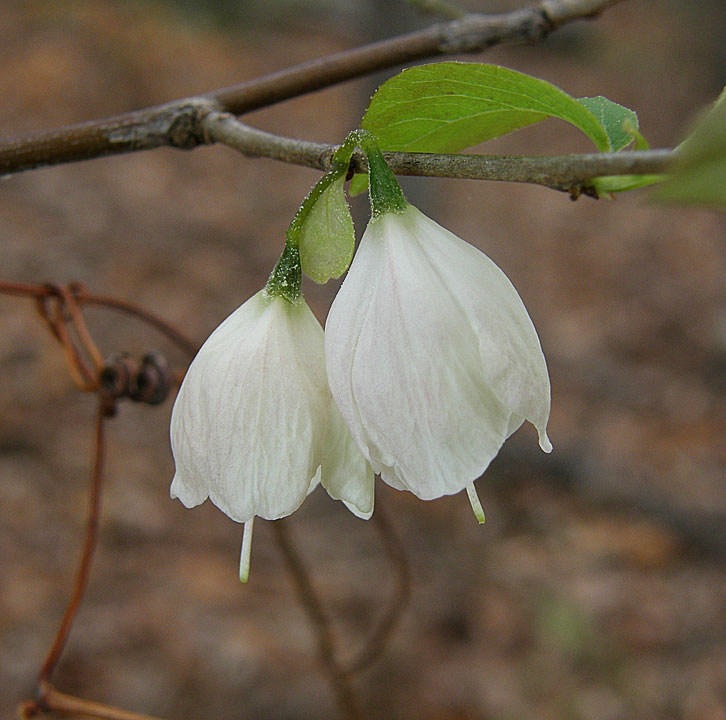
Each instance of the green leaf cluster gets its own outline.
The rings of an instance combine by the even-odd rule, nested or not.
[[[638,119],[635,112],[601,96],[576,99],[549,82],[506,68],[490,64],[455,62],[443,62],[414,67],[403,71],[381,85],[372,98],[360,126],[375,136],[382,150],[389,151],[426,152],[456,152],[551,117],[566,121],[584,133],[600,152],[617,152],[634,143],[637,148],[648,147],[638,130]],[[354,194],[365,189],[365,178],[356,179],[350,191]],[[610,190],[623,189],[612,182]]]
[[[382,149],[392,151],[423,152],[454,152],[554,116],[569,122],[590,137],[600,151],[611,150],[610,138],[602,124],[587,107],[550,83],[504,67],[480,63],[444,62],[414,67],[403,71],[380,86],[372,98],[361,125],[376,137]]]
[[[375,93],[361,123],[361,130],[353,131],[335,153],[334,166],[312,189],[289,228],[287,253],[296,253],[296,277],[284,269],[285,252],[271,280],[274,289],[299,291],[300,268],[318,284],[340,276],[349,267],[354,251],[354,229],[344,190],[345,175],[355,145],[363,148],[375,173],[372,201],[374,210],[395,211],[398,202],[406,205],[397,183],[380,154],[380,150],[414,152],[455,152],[550,117],[566,121],[584,133],[600,152],[620,152],[631,146],[640,150],[649,147],[639,131],[637,113],[602,96],[575,98],[548,82],[504,67],[478,63],[444,62],[411,68],[386,81]],[[726,207],[726,88],[708,114],[678,149],[679,160],[670,179],[662,185],[657,197],[670,202],[700,202]],[[599,194],[628,190],[663,181],[665,176],[637,175],[595,178],[592,183]],[[357,176],[351,185],[352,195],[367,187],[367,176]]]

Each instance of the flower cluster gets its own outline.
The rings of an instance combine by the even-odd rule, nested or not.
[[[234,312],[209,337],[190,366],[177,397],[171,420],[171,441],[176,467],[170,493],[190,508],[208,498],[232,519],[246,524],[239,577],[246,580],[253,518],[278,519],[294,512],[318,483],[359,517],[368,519],[374,510],[374,472],[388,484],[427,500],[466,490],[480,523],[484,520],[473,482],[482,474],[507,438],[527,419],[537,428],[541,449],[551,451],[546,429],[550,407],[549,377],[538,337],[521,299],[507,277],[488,257],[406,203],[389,170],[371,162],[372,218],[327,318],[325,333],[299,292],[301,264],[294,243],[290,243],[266,286]]]

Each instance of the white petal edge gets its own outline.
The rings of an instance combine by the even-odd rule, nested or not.
[[[488,383],[499,399],[515,413],[529,420],[537,429],[540,447],[546,452],[551,452],[552,447],[546,432],[550,409],[550,385],[548,372],[538,335],[524,304],[516,289],[503,271],[487,255],[411,206],[400,220],[422,239],[421,248],[439,272],[442,281],[456,298],[479,338],[482,369],[486,374]]]
[[[374,507],[374,476],[372,468],[362,455],[352,438],[335,403],[331,399],[328,438],[322,466],[322,483],[331,498],[341,501],[357,517],[367,520],[372,516]]]

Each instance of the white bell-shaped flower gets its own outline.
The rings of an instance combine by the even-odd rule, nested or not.
[[[276,520],[293,513],[321,480],[335,498],[344,500],[353,512],[362,517],[371,516],[373,476],[350,437],[330,395],[325,373],[322,328],[301,295],[294,303],[263,289],[238,308],[210,335],[188,369],[173,408],[170,433],[176,469],[170,492],[189,508],[202,503],[207,497],[233,520],[247,524],[240,574],[245,580],[249,562],[249,532],[254,516]],[[371,489],[362,496],[363,487]]]
[[[535,329],[520,298],[506,275],[485,255],[409,205],[401,212],[385,212],[370,220],[346,278],[330,310],[325,329],[325,356],[328,379],[335,401],[362,454],[390,486],[409,490],[425,501],[467,489],[479,521],[484,521],[472,482],[483,473],[506,439],[527,419],[537,428],[541,448],[548,453],[552,448],[545,432],[550,410],[550,385],[546,364]]]

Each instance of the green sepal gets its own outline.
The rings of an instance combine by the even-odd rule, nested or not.
[[[302,273],[299,249],[287,243],[282,253],[271,273],[265,288],[268,294],[282,297],[293,304],[299,299],[300,293]]]
[[[369,191],[372,215],[376,217],[385,213],[399,213],[404,211],[408,205],[402,190],[396,178],[384,158],[375,137],[368,131],[361,129],[350,134],[356,138],[358,144],[366,155],[369,167]]]
[[[369,165],[369,188],[372,216],[376,217],[385,213],[399,213],[404,211],[408,204],[395,176],[385,161],[382,154],[377,146],[363,148],[366,153]]]
[[[302,271],[316,283],[323,284],[332,278],[337,278],[348,269],[354,253],[355,239],[353,220],[344,193],[345,174],[341,174],[320,195],[310,209],[299,229],[298,238]]]

